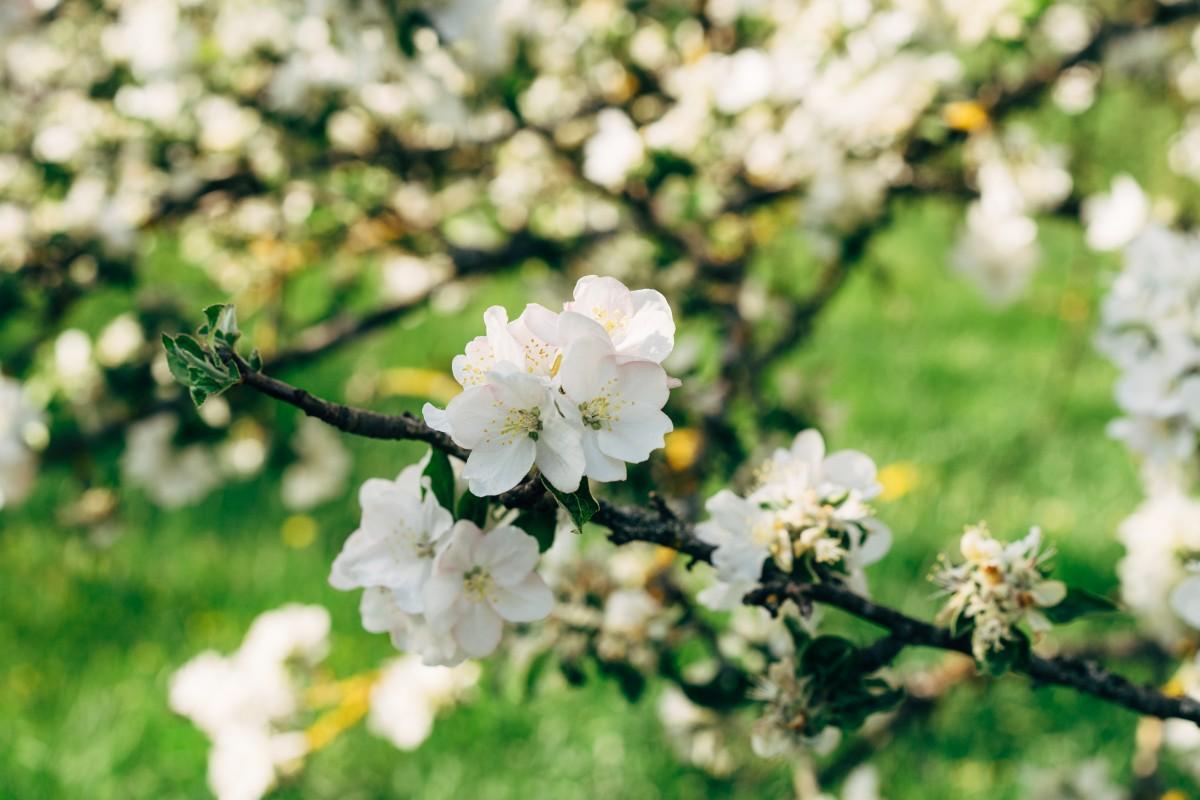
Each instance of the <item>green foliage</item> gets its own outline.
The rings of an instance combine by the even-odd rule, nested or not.
[[[566,493],[559,490],[543,476],[543,483],[556,499],[560,506],[568,512],[577,533],[582,533],[583,527],[595,514],[599,509],[599,504],[592,496],[586,479],[581,481],[579,489],[572,493]]]
[[[976,660],[979,667],[984,673],[993,677],[999,677],[1015,669],[1022,668],[1028,664],[1031,653],[1031,643],[1029,638],[1022,630],[1014,628],[1008,641],[1004,642],[1004,646],[999,649],[990,649],[985,652],[982,659]]]
[[[162,339],[171,373],[176,380],[187,389],[194,404],[199,408],[209,396],[218,396],[240,381],[240,373],[232,361],[224,356],[225,352],[232,351],[240,336],[235,309],[232,305],[214,304],[203,309],[204,321],[197,329],[197,338],[187,334],[179,334],[173,337],[163,333]],[[261,357],[255,349],[247,362],[252,370],[261,370]]]
[[[455,510],[454,494],[455,482],[453,470],[450,464],[447,454],[435,448],[431,448],[429,461],[422,475],[429,479],[431,490],[440,506],[448,510]]]
[[[464,491],[458,501],[454,515],[456,520],[467,520],[482,528],[487,520],[489,505],[486,499],[475,496],[469,491]]]
[[[830,726],[849,731],[857,729],[872,714],[893,709],[903,698],[905,693],[868,673],[861,664],[863,651],[847,638],[831,635],[822,635],[798,643],[799,650],[796,663],[796,677],[806,685],[809,699],[804,721],[804,733],[813,737]]]
[[[540,552],[546,552],[554,543],[557,527],[557,514],[552,510],[528,510],[519,515],[514,524],[537,540]]]
[[[1104,597],[1076,587],[1068,587],[1066,597],[1056,605],[1042,609],[1042,613],[1053,622],[1061,624],[1070,622],[1085,615],[1112,612],[1118,610],[1116,604]]]

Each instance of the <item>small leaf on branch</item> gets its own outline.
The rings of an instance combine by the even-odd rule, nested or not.
[[[520,514],[514,523],[515,526],[536,539],[538,543],[539,552],[546,552],[554,543],[557,527],[557,514],[552,510],[542,510],[540,511],[526,511]]]
[[[1003,643],[1003,647],[999,649],[990,649],[985,651],[983,659],[977,661],[979,667],[984,673],[993,677],[999,677],[1010,671],[1027,665],[1030,657],[1031,644],[1029,639],[1024,632],[1014,629],[1011,638]]]
[[[578,490],[572,493],[565,493],[556,488],[543,476],[543,483],[554,496],[560,505],[568,512],[575,527],[577,533],[582,533],[583,526],[599,511],[599,504],[592,496],[586,479],[582,481]]]
[[[429,478],[432,491],[438,502],[444,509],[451,510],[455,508],[454,499],[454,491],[455,481],[453,471],[446,453],[437,449],[432,449],[429,463],[422,474]]]
[[[1116,604],[1106,598],[1083,589],[1068,587],[1067,593],[1063,600],[1053,606],[1043,608],[1042,613],[1053,622],[1060,624],[1070,622],[1084,615],[1095,613],[1105,613],[1117,610]]]

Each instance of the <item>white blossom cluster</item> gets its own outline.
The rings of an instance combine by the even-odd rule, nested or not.
[[[504,622],[530,622],[546,618],[553,605],[552,593],[535,569],[538,559],[537,540],[512,525],[500,525],[485,532],[467,519],[456,523],[422,479],[422,462],[404,469],[394,481],[370,479],[361,488],[362,521],[334,562],[329,583],[340,590],[364,589],[361,605],[363,625],[369,631],[389,634],[397,649],[418,653],[428,665],[456,665],[466,658],[490,655],[500,643]]]
[[[189,719],[211,739],[208,770],[208,784],[219,800],[256,800],[266,794],[281,776],[296,772],[310,749],[299,719],[303,709],[303,689],[328,651],[329,616],[323,607],[292,604],[261,614],[252,624],[238,650],[226,657],[212,650],[200,654],[179,669],[171,679],[169,703],[173,711]]]
[[[1151,228],[1130,244],[1125,252],[1124,266],[1104,300],[1097,345],[1121,371],[1115,391],[1117,403],[1125,416],[1110,425],[1110,434],[1124,443],[1143,464],[1148,486],[1170,482],[1178,485],[1189,480],[1194,470],[1200,412],[1200,239],[1161,228]]]
[[[1029,129],[1013,126],[999,136],[988,129],[971,137],[967,144],[966,158],[973,166],[979,197],[968,205],[965,227],[956,245],[952,258],[955,268],[979,288],[987,299],[997,304],[1010,303],[1025,290],[1040,256],[1036,241],[1037,233],[1036,213],[1056,206],[1068,196],[1072,187],[1072,178],[1066,168],[1065,152],[1060,148],[1048,147],[1038,142]]]
[[[209,650],[188,661],[171,678],[168,702],[173,711],[191,720],[211,741],[207,782],[218,800],[259,800],[281,781],[297,773],[312,750],[324,745],[319,723],[307,728],[315,713],[314,698],[341,692],[342,685],[324,683],[320,668],[329,648],[330,617],[324,607],[289,604],[256,617],[238,649],[227,657]],[[369,692],[365,697],[368,728],[403,750],[414,750],[430,735],[437,713],[461,699],[479,678],[479,666],[468,662],[454,667],[423,666],[415,657],[403,657],[386,662],[377,676],[368,676]],[[351,692],[340,700],[353,715],[361,699]]]
[[[1118,535],[1127,552],[1118,566],[1123,600],[1139,617],[1146,629],[1166,644],[1180,644],[1187,636],[1188,628],[1200,629],[1200,581],[1191,576],[1192,562],[1200,552],[1200,503],[1193,498],[1200,447],[1200,238],[1151,225],[1125,248],[1123,267],[1104,300],[1096,345],[1120,370],[1114,396],[1124,416],[1109,423],[1109,434],[1125,444],[1140,465],[1147,500],[1121,524]]]
[[[869,501],[879,493],[875,463],[866,455],[849,449],[826,455],[824,440],[818,431],[806,430],[797,435],[790,449],[780,449],[760,467],[756,485],[746,498],[724,489],[705,503],[710,519],[697,526],[697,537],[715,547],[713,558],[717,581],[699,595],[700,601],[711,608],[724,610],[738,606],[745,594],[758,583],[768,559],[782,572],[823,567],[844,572],[857,590],[866,591],[863,568],[879,560],[891,546],[891,530],[874,516]]]
[[[485,313],[486,335],[473,339],[453,364],[454,376],[465,389],[442,411],[427,403],[424,412],[427,423],[471,451],[462,474],[476,496],[496,495],[515,487],[535,467],[558,491],[575,492],[585,477],[599,481],[624,480],[627,464],[646,461],[653,450],[661,448],[673,425],[662,409],[674,384],[660,365],[674,347],[675,327],[670,307],[661,293],[647,289],[631,291],[614,278],[589,276],[579,279],[572,299],[557,313],[533,303],[511,323],[504,309],[495,305]]]
[[[180,425],[180,418],[173,413],[163,412],[128,425],[121,461],[122,477],[129,485],[140,488],[154,504],[171,511],[198,503],[229,480],[244,479],[257,474],[265,465],[270,442],[261,428],[247,425],[231,431],[215,445],[197,442],[178,446],[175,441]],[[340,497],[345,488],[351,466],[350,456],[339,437],[322,422],[305,417],[299,423],[291,443],[296,459],[283,470],[280,498],[287,509],[298,511],[307,510]],[[229,408],[221,398],[207,400],[200,416],[213,427],[220,428],[229,423]]]
[[[965,561],[955,566],[944,559],[930,578],[949,596],[938,617],[938,622],[952,627],[971,622],[972,651],[977,661],[982,662],[1011,645],[1018,624],[1024,620],[1036,634],[1049,630],[1050,622],[1040,610],[1060,603],[1066,595],[1066,586],[1060,581],[1047,579],[1045,575],[1053,550],[1042,546],[1040,529],[1035,527],[1022,539],[1004,545],[993,537],[984,524],[967,527],[960,541],[960,549]]]
[[[19,382],[0,374],[0,509],[17,504],[27,496],[33,485],[38,465],[37,448],[45,445],[47,435],[41,412],[34,405],[27,389]]]

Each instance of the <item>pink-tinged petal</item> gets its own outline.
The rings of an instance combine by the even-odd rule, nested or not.
[[[602,482],[608,482],[624,480],[627,476],[626,462],[611,457],[603,453],[599,448],[598,435],[596,431],[584,430],[582,436],[582,443],[585,460],[585,477]]]
[[[632,316],[634,310],[632,294],[628,288],[617,279],[606,276],[589,275],[579,279],[573,291],[574,302],[570,304],[568,309],[596,318],[597,312],[614,311],[626,318]]]
[[[579,487],[585,466],[585,461],[579,433],[561,419],[545,419],[536,444],[536,464],[549,482],[562,492],[575,492]]]
[[[554,601],[553,594],[541,577],[535,573],[529,573],[524,579],[515,585],[498,587],[489,602],[502,618],[511,622],[533,622],[546,618],[553,609]]]
[[[467,344],[464,354],[455,357],[452,361],[452,374],[459,384],[465,388],[482,384],[485,380],[486,373],[494,367],[496,359],[491,345],[486,336],[477,337]]]
[[[825,446],[823,438],[819,432],[814,429],[808,429],[797,434],[790,449],[793,456],[810,467],[810,475],[819,474],[819,469],[824,458]]]
[[[870,458],[861,452],[850,450],[842,450],[831,455],[822,463],[822,476],[824,480],[846,488],[855,489],[865,494],[873,494],[877,489],[875,464]]]
[[[528,304],[517,321],[523,324],[532,335],[550,344],[558,345],[559,314],[539,304]]]
[[[484,313],[485,328],[487,332],[487,338],[495,357],[496,362],[507,362],[518,367],[523,367],[524,361],[524,351],[520,344],[509,330],[509,324],[506,310],[500,306],[491,306]]]
[[[514,487],[528,474],[538,452],[536,444],[527,436],[520,436],[506,445],[476,449],[470,453],[462,474],[467,481],[471,492],[479,497],[494,496]]]
[[[674,428],[671,420],[661,411],[643,406],[631,406],[620,411],[620,420],[612,425],[610,430],[599,430],[599,447],[603,453],[630,463],[639,463],[648,459],[651,452],[664,446],[666,434]]]
[[[487,603],[469,603],[454,628],[454,636],[463,651],[469,656],[475,658],[485,657],[493,652],[499,644],[502,634],[502,619]]]
[[[660,365],[647,361],[630,361],[619,366],[619,393],[623,401],[659,410],[666,404],[669,394],[667,375]]]
[[[616,389],[620,376],[616,362],[611,355],[613,348],[601,329],[602,338],[590,335],[570,340],[564,350],[563,360],[558,375],[563,389],[572,402],[579,405],[595,398],[606,389],[610,391]]]
[[[538,561],[538,548],[536,540],[525,532],[513,526],[501,526],[484,535],[476,551],[475,562],[488,571],[497,584],[504,586],[520,582],[532,571]]]

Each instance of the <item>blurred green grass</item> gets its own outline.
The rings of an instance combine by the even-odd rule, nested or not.
[[[1138,486],[1127,454],[1105,437],[1114,373],[1090,348],[1095,310],[1110,262],[1086,253],[1076,230],[1048,224],[1043,232],[1044,262],[1028,298],[1005,310],[990,308],[944,267],[956,217],[947,206],[925,202],[905,207],[822,320],[816,336],[772,378],[797,379],[823,403],[816,411],[832,448],[861,448],[882,465],[899,463],[918,478],[912,491],[880,509],[896,533],[894,550],[871,574],[877,596],[927,619],[935,608],[925,577],[938,551],[953,547],[964,524],[985,518],[1006,539],[1040,523],[1060,550],[1061,575],[1094,591],[1114,592],[1115,524],[1138,503]],[[360,630],[356,597],[333,591],[326,583],[328,565],[357,519],[354,493],[313,513],[320,535],[299,550],[283,543],[277,471],[231,485],[191,510],[166,514],[133,494],[123,497],[120,537],[103,548],[57,522],[60,506],[77,490],[79,477],[61,468],[46,473],[31,503],[5,518],[0,546],[0,798],[204,797],[206,742],[201,733],[166,709],[170,672],[203,649],[232,650],[255,615],[285,602],[321,602],[334,616],[330,666],[338,676],[373,667],[391,651],[386,639]],[[280,797],[334,798],[409,797],[550,798],[592,796],[656,798],[784,796],[790,783],[786,765],[763,763],[720,782],[675,762],[655,717],[653,695],[630,707],[611,684],[594,684],[581,689],[551,691],[528,703],[500,685],[440,720],[431,738],[415,753],[400,753],[359,726],[310,759],[301,777],[278,792]],[[1136,715],[1068,692],[1033,688],[1011,676],[991,685],[962,685],[929,717],[883,748],[876,758],[888,798],[1018,798],[1022,770],[1102,754],[1127,781]],[[361,364],[444,367],[476,328],[481,306],[499,301],[514,310],[547,275],[529,270],[496,284],[458,316],[424,316],[294,376],[316,391],[340,396],[346,377]],[[419,454],[418,448],[354,440],[355,484],[370,475],[392,475]],[[1104,630],[1093,624],[1061,635],[1069,640]],[[284,431],[294,420],[290,409],[277,410]]]

